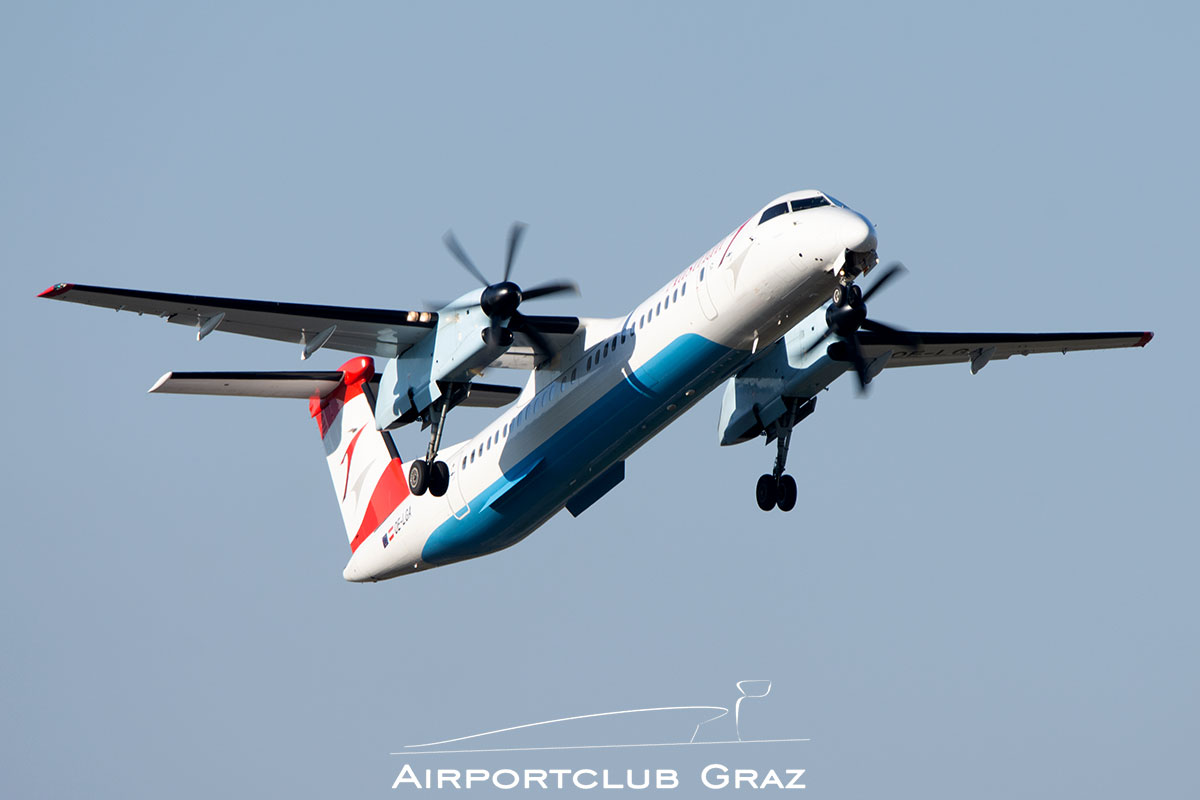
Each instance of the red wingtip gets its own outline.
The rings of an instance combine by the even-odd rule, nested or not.
[[[38,294],[38,297],[45,298],[53,298],[73,288],[74,284],[64,283],[58,283]]]
[[[1139,341],[1137,345],[1139,347],[1143,347],[1152,340],[1153,336],[1154,336],[1153,332],[1145,332]]]

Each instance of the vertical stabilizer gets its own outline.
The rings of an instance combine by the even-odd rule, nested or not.
[[[374,399],[371,380],[374,376],[374,361],[367,357],[356,357],[340,367],[343,377],[337,387],[323,396],[313,396],[310,400],[310,412],[318,423],[336,496],[338,500],[352,551],[373,533],[410,494],[403,467],[389,436],[375,428]]]

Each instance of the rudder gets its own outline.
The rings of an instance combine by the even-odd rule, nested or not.
[[[374,395],[371,381],[375,374],[373,358],[356,356],[339,368],[344,377],[337,387],[323,396],[313,395],[310,399],[310,413],[318,423],[334,487],[352,551],[371,535],[410,494],[402,463],[389,436],[375,428]]]

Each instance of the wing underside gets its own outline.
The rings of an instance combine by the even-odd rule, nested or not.
[[[41,297],[159,317],[171,323],[193,327],[200,338],[213,332],[232,333],[316,347],[387,358],[398,357],[438,326],[437,312],[394,310],[290,303],[177,294],[62,283],[40,293]],[[567,346],[581,326],[577,317],[527,315],[526,320],[538,329],[553,353]],[[514,344],[491,366],[531,370],[544,360],[525,333],[514,330]]]
[[[436,326],[437,314],[427,312],[316,305],[188,295],[71,284],[59,284],[41,293],[41,297],[160,317],[169,322],[196,328],[198,333],[227,332],[304,345],[326,335],[322,346],[341,351],[390,358],[404,352]]]
[[[1065,353],[1077,351],[1135,347],[1145,346],[1153,336],[1150,332],[1029,333],[963,333],[911,332],[920,342],[915,347],[910,340],[903,340],[889,334],[864,331],[858,335],[867,362],[890,354],[884,368],[955,363],[970,363],[975,372],[990,360],[1003,360],[1015,355],[1027,355],[1043,353]]]

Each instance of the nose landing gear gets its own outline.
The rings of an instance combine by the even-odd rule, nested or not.
[[[798,496],[798,489],[795,479],[785,472],[791,437],[794,426],[805,418],[815,410],[816,397],[807,399],[793,398],[783,398],[788,410],[775,422],[764,428],[769,442],[774,438],[777,446],[776,458],[772,473],[760,476],[756,486],[756,500],[762,511],[769,511],[776,507],[785,512],[790,511],[795,507]]]

